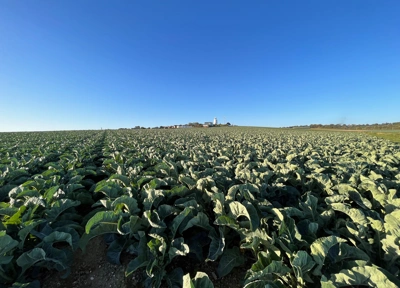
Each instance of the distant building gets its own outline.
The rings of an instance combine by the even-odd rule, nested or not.
[[[215,127],[218,123],[217,119],[215,116],[213,123],[214,126],[215,124]]]
[[[205,122],[203,126],[205,127],[209,127],[213,126],[213,123],[211,122]]]

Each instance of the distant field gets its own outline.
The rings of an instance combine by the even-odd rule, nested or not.
[[[367,132],[368,135],[375,136],[379,138],[387,139],[388,140],[398,143],[400,143],[400,131],[390,132],[382,131],[378,131],[380,132]]]
[[[346,130],[342,129],[338,129],[320,128],[317,128],[313,129],[308,129],[311,131],[322,131],[343,132],[355,132],[364,133],[368,135],[373,136],[380,138],[389,140],[398,143],[400,143],[400,130],[350,130],[346,129]],[[298,130],[302,130],[304,129],[300,129]]]

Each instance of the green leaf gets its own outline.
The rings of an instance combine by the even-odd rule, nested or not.
[[[236,219],[241,216],[244,216],[251,220],[251,218],[245,206],[239,202],[238,201],[234,201],[229,203],[230,215],[235,219]]]
[[[6,234],[6,231],[2,230],[4,231],[0,231],[0,257],[2,257],[7,253],[12,250],[17,246],[18,246],[19,242],[13,239],[13,238]]]
[[[184,184],[190,189],[192,190],[193,189],[196,187],[196,181],[193,179],[187,176],[181,175],[179,175],[179,181]]]
[[[257,272],[262,270],[272,263],[272,261],[279,261],[280,259],[279,255],[278,257],[272,250],[272,252],[268,250],[266,251],[260,251],[257,255],[257,260],[252,266],[250,271]]]
[[[113,210],[117,207],[121,205],[122,205],[128,210],[131,215],[134,215],[140,212],[140,209],[138,208],[138,204],[136,199],[133,198],[126,195],[124,195],[119,197],[112,202],[111,206]]]
[[[62,232],[54,231],[47,236],[43,238],[43,241],[48,243],[65,242],[67,242],[73,249],[73,244],[72,235],[68,233]]]
[[[217,269],[218,276],[221,278],[225,276],[230,273],[233,268],[236,267],[240,266],[245,263],[244,262],[245,260],[238,247],[234,247],[233,249],[229,249],[225,250],[221,258],[218,266]]]
[[[390,280],[381,270],[374,267],[368,266],[361,267],[355,267],[351,269],[345,269],[336,274],[332,274],[329,280],[324,277],[321,278],[321,288],[336,287],[344,287],[357,285],[361,285],[369,287],[376,287],[395,288],[400,286],[400,281],[394,277]]]
[[[194,284],[190,277],[190,274],[188,273],[183,276],[183,286],[181,287],[186,288],[195,288]]]
[[[148,256],[148,252],[147,241],[145,234],[143,231],[139,231],[140,241],[139,239],[139,244],[137,249],[138,253],[137,257],[129,262],[126,269],[125,274],[125,276],[128,276],[134,272],[138,269],[142,267],[146,267],[150,262],[150,260]]]
[[[400,245],[400,210],[395,210],[389,214],[385,215],[384,221],[384,226],[388,234],[391,235],[395,236],[397,239],[397,244]]]
[[[4,222],[5,225],[20,225],[22,222],[22,216],[26,210],[27,208],[27,207],[23,205],[24,206],[19,207],[18,211],[11,217]]]
[[[368,221],[365,215],[360,209],[350,208],[349,205],[344,204],[340,203],[334,203],[332,204],[331,205],[332,209],[336,211],[339,211],[348,215],[354,223],[355,223],[366,226],[368,223]]]
[[[277,261],[273,260],[267,267],[262,270],[257,272],[253,272],[247,277],[245,281],[245,285],[257,280],[272,280],[278,276],[284,276],[289,273],[290,273],[291,269],[290,269],[280,261]]]
[[[166,224],[161,220],[156,210],[152,210],[154,211],[145,211],[143,214],[144,216],[148,221],[151,227],[162,229],[163,229],[167,228]]]
[[[240,185],[235,185],[229,188],[227,193],[226,200],[227,202],[232,201],[234,201],[236,197],[236,193],[239,191]]]
[[[181,213],[174,218],[170,225],[170,230],[172,235],[172,239],[175,238],[176,232],[178,231],[179,227],[183,222],[186,217],[188,217],[192,210],[192,208],[186,207]]]
[[[222,193],[216,193],[212,195],[212,199],[214,202],[215,207],[214,208],[213,210],[216,215],[216,216],[220,216],[225,214],[224,208],[225,198],[224,194]]]
[[[11,216],[18,212],[19,209],[15,207],[7,207],[5,208],[1,208],[0,211],[0,215],[4,215],[12,217]]]
[[[122,195],[123,193],[122,187],[117,183],[113,181],[108,182],[104,180],[97,183],[94,192],[100,192],[107,196],[108,199],[115,199]]]
[[[144,197],[143,204],[143,209],[146,210],[151,210],[152,207],[154,202],[159,198],[164,196],[161,190],[149,189],[144,189],[146,190],[142,190],[142,196]]]
[[[345,242],[347,241],[343,239],[336,236],[327,236],[329,237],[325,237],[319,238],[312,243],[310,249],[311,247],[311,255],[316,263],[318,264],[318,267],[314,272],[315,275],[321,275],[321,271],[320,270],[324,264],[325,259],[327,256],[330,249],[337,244],[341,242]]]
[[[287,288],[279,282],[266,280],[256,280],[245,285],[244,288]]]
[[[189,247],[188,245],[184,243],[184,238],[182,237],[178,238],[177,238],[172,241],[171,246],[168,252],[169,256],[169,261],[171,261],[174,257],[179,256],[184,256],[188,254],[189,252]]]
[[[183,277],[184,277],[182,268],[178,267],[173,270],[166,275],[166,280],[168,287],[175,288],[179,288],[183,287]]]
[[[318,203],[318,198],[308,193],[307,196],[307,198],[305,202],[301,202],[300,201],[299,206],[303,212],[303,217],[301,218],[310,218],[315,222],[318,218],[319,215],[317,211]]]
[[[370,261],[370,258],[364,251],[357,247],[351,246],[349,244],[345,243],[339,243],[339,248],[340,252],[338,256],[335,258],[336,262],[342,261],[345,259],[350,259],[359,260]]]
[[[194,217],[188,221],[184,228],[182,229],[182,233],[183,232],[192,227],[195,226],[202,228],[208,231],[211,230],[211,227],[209,223],[209,219],[206,214],[205,214],[202,212],[198,212],[198,214]]]
[[[194,278],[192,279],[190,278],[190,274],[188,273],[183,276],[183,288],[213,288],[214,286],[213,284],[206,273],[202,272],[197,272]]]
[[[308,272],[314,267],[315,263],[312,259],[311,256],[305,251],[301,250],[296,253],[295,253],[291,262],[296,278],[299,279],[299,283],[305,284],[304,275]]]
[[[149,227],[145,225],[145,221],[142,220],[144,219],[137,217],[139,216],[131,216],[130,219],[129,225],[130,229],[130,233],[136,233],[141,230],[145,229],[145,227]]]
[[[193,280],[194,287],[197,288],[214,288],[214,286],[213,284],[206,273],[202,272],[197,272]]]
[[[234,219],[233,220],[230,216],[224,215],[220,215],[222,216],[218,216],[214,222],[214,224],[221,226],[226,226],[230,227],[235,230],[238,230],[239,228],[239,226]]]
[[[182,185],[177,185],[172,188],[173,189],[167,190],[165,190],[165,195],[170,198],[171,197],[177,196],[180,197],[185,197],[190,191],[186,186]]]
[[[68,199],[60,199],[53,203],[51,207],[47,212],[47,219],[50,223],[55,221],[63,212],[70,208],[75,207],[80,205],[80,201],[75,201]]]
[[[23,253],[16,261],[18,265],[22,268],[22,274],[29,268],[38,262],[46,259],[46,254],[44,250],[40,248],[35,248],[30,251]]]
[[[175,207],[165,204],[163,204],[158,207],[157,211],[159,215],[161,220],[163,220],[167,217],[175,213],[177,213],[181,211]]]
[[[113,264],[117,265],[121,265],[120,258],[121,254],[124,250],[126,242],[127,242],[126,239],[122,238],[117,238],[110,244],[107,250],[107,261]]]
[[[208,256],[206,261],[215,261],[223,253],[225,246],[225,238],[223,233],[223,229],[221,226],[218,231],[219,231],[219,236],[217,233],[215,229],[210,230],[209,237],[211,240]]]
[[[122,186],[126,187],[130,185],[130,181],[129,177],[128,177],[124,175],[118,174],[114,174],[110,176],[109,179],[111,181],[118,183],[119,185],[122,184]]]
[[[251,226],[251,230],[254,231],[259,228],[260,223],[260,219],[259,217],[256,209],[252,203],[246,200],[244,202],[243,200],[243,205],[244,205],[248,213],[250,218],[249,218]]]
[[[118,228],[118,221],[120,216],[111,211],[102,211],[97,213],[90,219],[86,225],[85,230],[85,234],[83,234],[79,244],[79,247],[84,251],[85,251],[87,243],[93,238],[100,235],[108,233],[118,233],[117,226]]]

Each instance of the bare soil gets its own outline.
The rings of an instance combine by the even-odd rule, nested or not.
[[[106,252],[107,246],[101,237],[97,237],[89,242],[85,254],[80,249],[76,253],[71,273],[65,280],[60,277],[64,274],[55,272],[49,274],[43,279],[42,284],[43,288],[69,287],[74,288],[87,288],[96,287],[119,288],[136,287],[135,278],[133,277],[126,278],[124,272],[126,268],[122,265],[116,265],[109,263],[106,259]]]
[[[107,246],[100,236],[91,240],[88,245],[85,254],[80,249],[76,252],[70,275],[65,279],[60,278],[64,273],[54,272],[50,272],[42,277],[42,287],[45,288],[98,288],[124,288],[143,287],[142,283],[144,279],[140,272],[134,273],[127,278],[124,273],[127,265],[131,259],[121,259],[122,265],[115,265],[108,262],[106,258],[106,254]],[[208,262],[196,267],[190,267],[192,271],[190,276],[194,277],[196,271],[201,271],[206,273],[213,283],[215,288],[238,288],[243,287],[243,281],[246,271],[250,267],[236,268],[228,275],[218,280],[216,271],[217,263]],[[183,262],[179,263],[184,271],[191,265]],[[165,284],[161,287],[167,287]]]

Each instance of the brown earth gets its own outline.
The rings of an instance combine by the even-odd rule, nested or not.
[[[71,273],[65,280],[60,277],[64,274],[55,272],[51,273],[44,278],[42,282],[42,288],[48,288],[64,287],[73,288],[92,288],[90,287],[118,288],[137,287],[135,276],[126,278],[124,274],[125,268],[123,265],[116,265],[109,263],[106,259],[106,252],[107,246],[101,237],[96,238],[91,240],[87,246],[86,253],[83,253],[80,249],[76,253]]]
[[[121,259],[123,265],[115,265],[108,262],[106,258],[106,252],[107,246],[101,237],[97,237],[89,242],[85,254],[80,249],[76,252],[70,275],[65,279],[60,278],[64,273],[50,272],[42,277],[42,288],[125,288],[142,287],[142,273],[135,273],[126,278],[124,272],[130,259]],[[215,288],[238,288],[243,287],[242,281],[248,268],[236,268],[228,275],[220,279],[217,278],[216,269],[218,263],[205,263],[195,267],[189,263],[180,262],[180,265],[194,269],[192,277],[194,277],[195,271],[201,271],[206,273],[213,283]],[[167,287],[165,284],[161,287]]]

